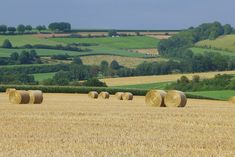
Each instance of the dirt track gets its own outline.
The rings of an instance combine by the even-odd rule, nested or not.
[[[71,94],[45,94],[45,102],[41,105],[10,105],[5,94],[0,94],[0,156],[17,156],[21,157],[28,156],[90,156],[235,156],[235,105],[226,102],[202,100],[189,100],[187,108],[157,108],[147,107],[144,103],[144,97],[137,97],[132,101],[121,101],[117,100],[113,97],[109,100],[99,100],[88,99],[87,95]]]

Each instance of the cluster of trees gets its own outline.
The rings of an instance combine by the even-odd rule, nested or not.
[[[234,28],[231,26],[227,24],[223,26],[219,22],[215,22],[213,23],[209,23],[203,24],[195,28],[192,27],[179,33],[180,34],[175,35],[172,37],[166,40],[161,40],[158,46],[158,48],[160,55],[167,56],[176,57],[178,53],[181,53],[191,47],[197,42],[201,40],[210,39],[215,39],[220,36],[229,34],[234,33]]]
[[[48,28],[53,31],[63,32],[67,32],[71,31],[71,24],[66,22],[55,22],[50,24],[49,24]]]
[[[0,75],[0,84],[25,84],[34,85],[38,84],[37,80],[36,82],[33,75],[29,75],[24,73],[15,73],[13,74],[6,74]]]
[[[175,89],[183,91],[194,91],[213,90],[224,90],[229,89],[234,90],[235,88],[235,81],[234,76],[225,74],[223,75],[217,74],[214,78],[210,79],[205,79],[201,80],[200,78],[201,77],[197,75],[193,76],[192,80],[189,80],[186,76],[182,76],[177,82],[171,84],[166,88],[171,89]]]
[[[36,33],[34,32],[33,32],[34,28],[31,25],[27,25],[19,24],[19,25],[15,27],[11,26],[4,25],[0,25],[0,33],[3,34],[14,34],[19,33],[17,34],[32,33]],[[53,31],[63,32],[67,32],[71,31],[71,24],[66,22],[55,22],[50,24],[49,24],[48,28]],[[40,32],[47,30],[47,27],[44,25],[39,25],[35,27],[35,31],[36,30],[38,30]]]
[[[71,51],[82,52],[86,51],[85,52],[91,51],[91,50],[86,48],[84,49],[80,48],[73,44],[69,44],[65,45],[66,46],[60,44],[56,45],[49,45],[37,44],[33,45],[29,44],[25,44],[27,45],[24,45],[20,47],[15,47],[13,48],[29,49],[47,49],[60,50]]]
[[[42,63],[40,57],[38,56],[36,51],[35,50],[25,51],[25,50],[20,53],[16,52],[11,53],[10,57],[8,58],[0,58],[0,65],[8,65],[25,64],[40,64]]]
[[[16,27],[13,27],[5,25],[0,25],[0,33],[4,34],[9,33],[9,34],[13,34],[17,31],[18,33],[31,32],[33,28],[32,27],[31,25],[26,25],[26,26],[21,24]]]

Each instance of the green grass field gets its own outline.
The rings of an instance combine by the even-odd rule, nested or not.
[[[111,38],[113,37],[92,38],[50,38],[49,40],[56,42],[69,44],[70,43],[86,43],[99,44],[98,48],[99,47],[106,47],[118,49],[139,49],[152,48],[156,48],[159,41],[160,40],[151,37],[143,36],[133,36],[131,37],[117,37]]]
[[[100,44],[97,46],[92,46],[88,48],[92,50],[93,51],[86,52],[82,52],[68,51],[60,50],[40,49],[36,49],[37,52],[39,56],[48,56],[67,53],[71,56],[76,56],[99,55],[113,55],[129,57],[134,57],[143,58],[147,55],[139,53],[131,52],[127,50],[132,49],[155,48],[156,48],[159,41],[158,39],[150,38],[152,37],[140,36],[127,37],[105,38],[56,38],[44,39],[35,37],[31,35],[0,35],[0,46],[6,38],[7,39],[8,39],[12,42],[13,46],[22,46],[26,44],[29,44],[33,45],[37,44],[54,45],[60,44],[77,43],[93,43]],[[13,52],[20,52],[24,49],[8,49],[0,48],[0,57],[9,57],[9,55]]]
[[[198,96],[202,96],[215,99],[223,100],[227,100],[233,96],[235,96],[235,90],[223,90],[219,91],[206,91],[192,92],[188,92],[186,93]]]
[[[196,44],[198,46],[207,46],[212,48],[216,48],[223,49],[223,50],[235,52],[235,35],[225,35],[227,36],[222,36],[218,38],[215,40],[207,40],[201,41]]]
[[[5,39],[6,39],[10,40],[13,46],[22,46],[28,44],[34,45],[36,44],[53,45],[61,44],[61,43],[51,40],[47,39],[43,39],[35,37],[31,35],[0,35],[0,44],[1,46]]]
[[[33,74],[33,75],[35,79],[35,80],[40,82],[46,79],[53,78],[53,75],[54,77],[55,73],[39,73],[37,74]]]
[[[117,86],[114,88],[129,89],[142,89],[146,90],[155,89],[159,89],[163,90],[172,82],[165,82],[161,83],[157,83],[143,84],[132,85],[122,86]]]
[[[221,55],[230,56],[234,57],[235,55],[235,53],[226,51],[224,50],[217,50],[213,49],[203,48],[194,47],[190,49],[195,53],[200,54],[202,54],[206,52],[213,52],[221,54]]]

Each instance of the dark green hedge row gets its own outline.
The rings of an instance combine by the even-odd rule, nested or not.
[[[149,90],[133,89],[122,89],[118,88],[102,87],[82,87],[64,86],[38,86],[20,85],[0,85],[0,92],[5,92],[7,88],[15,88],[19,90],[41,90],[45,93],[81,93],[86,94],[90,92],[91,91],[98,91],[96,92],[106,91],[110,93],[110,94],[114,94],[117,92],[130,92],[138,96],[145,96],[148,91]],[[190,94],[186,93],[187,98],[200,99],[218,100],[220,99],[215,99],[207,97]]]
[[[30,65],[14,66],[0,66],[0,73],[2,74],[6,74],[23,73],[30,74],[39,73],[43,73],[56,72],[61,70],[68,71],[69,67],[69,65],[67,64],[39,64],[35,65],[34,64]]]

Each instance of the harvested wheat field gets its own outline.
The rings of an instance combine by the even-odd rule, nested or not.
[[[87,95],[73,94],[44,94],[44,102],[40,105],[13,105],[9,104],[6,94],[0,94],[0,156],[12,156],[27,157],[38,156],[49,157],[54,156],[58,157],[71,156],[152,156],[167,156],[171,157],[184,156],[230,156],[235,156],[235,105],[228,102],[201,100],[188,100],[188,105],[184,108],[157,108],[146,106],[144,97],[137,97],[132,101],[118,101],[114,95],[109,100],[99,99],[90,99]]]
[[[175,81],[181,77],[182,76],[187,76],[191,80],[194,75],[198,75],[202,78],[200,79],[208,78],[212,78],[217,74],[229,74],[234,75],[235,73],[235,71],[223,71],[219,72],[209,72],[197,73],[179,74],[162,75],[146,76],[128,77],[111,78],[105,79],[101,79],[101,81],[103,81],[109,86],[118,86],[129,85],[144,84],[153,83],[168,82]]]

